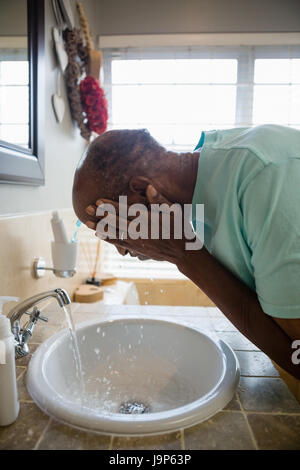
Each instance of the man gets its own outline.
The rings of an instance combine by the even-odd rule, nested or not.
[[[272,125],[202,133],[199,143],[193,153],[176,153],[168,151],[157,143],[146,130],[117,130],[107,132],[93,141],[76,171],[73,190],[73,203],[76,214],[90,228],[95,230],[101,218],[96,215],[97,206],[110,203],[120,217],[111,221],[111,228],[116,231],[117,237],[108,236],[108,241],[116,246],[121,254],[129,253],[142,259],[149,258],[170,261],[205,292],[235,326],[247,337],[278,364],[296,378],[300,379],[300,364],[291,358],[300,337],[300,132],[294,129]],[[146,209],[143,213],[144,221],[149,220],[150,209],[153,204],[192,204],[192,221],[197,234],[196,204],[204,204],[204,246],[198,250],[186,250],[186,239],[168,239],[134,239],[121,237],[121,227],[131,222],[120,215],[121,208],[118,203],[120,194],[128,197],[128,206],[137,203],[144,204]]]

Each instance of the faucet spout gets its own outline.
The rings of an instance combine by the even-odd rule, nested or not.
[[[67,293],[64,289],[59,288],[52,290],[48,291],[37,294],[19,303],[12,309],[10,311],[7,316],[10,319],[11,325],[13,328],[16,321],[19,321],[23,314],[27,312],[31,308],[46,299],[51,297],[55,298],[61,307],[62,307],[71,303],[71,301]]]

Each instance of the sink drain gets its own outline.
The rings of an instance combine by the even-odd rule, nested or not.
[[[138,414],[149,413],[150,410],[149,407],[144,404],[140,402],[134,401],[130,402],[125,402],[120,405],[119,409],[119,413],[126,414]]]

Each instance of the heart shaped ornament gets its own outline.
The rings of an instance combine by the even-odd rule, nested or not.
[[[57,60],[62,71],[63,72],[64,72],[68,64],[68,57],[66,52],[64,46],[63,40],[58,28],[53,27],[52,29],[52,33],[55,51],[56,53]]]
[[[65,111],[65,104],[64,100],[61,96],[56,93],[52,95],[52,104],[56,120],[59,123],[61,123],[63,119]]]

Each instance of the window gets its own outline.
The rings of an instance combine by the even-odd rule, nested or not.
[[[259,124],[267,122],[281,124],[300,128],[300,59],[255,59],[254,80],[253,122],[253,124]]]
[[[0,140],[6,141],[27,148],[29,147],[29,82],[28,61],[4,60],[0,61]]]
[[[219,129],[251,126],[263,123],[276,123],[300,128],[300,46],[282,46],[196,47],[179,47],[106,49],[104,57],[104,86],[108,100],[110,121],[109,128],[147,128],[153,136],[168,149],[178,151],[192,151],[198,141],[202,130]],[[151,277],[154,271],[156,277],[174,277],[181,276],[175,268],[167,263],[143,262],[128,257],[122,258],[112,247],[105,244],[103,259],[105,270],[115,272],[130,277]]]
[[[113,127],[146,127],[154,137],[166,146],[170,146],[174,149],[189,146],[198,139],[200,127],[213,128],[217,123],[219,127],[233,127],[235,122],[237,68],[237,59],[143,59],[139,60],[112,60],[112,92],[111,113]]]

